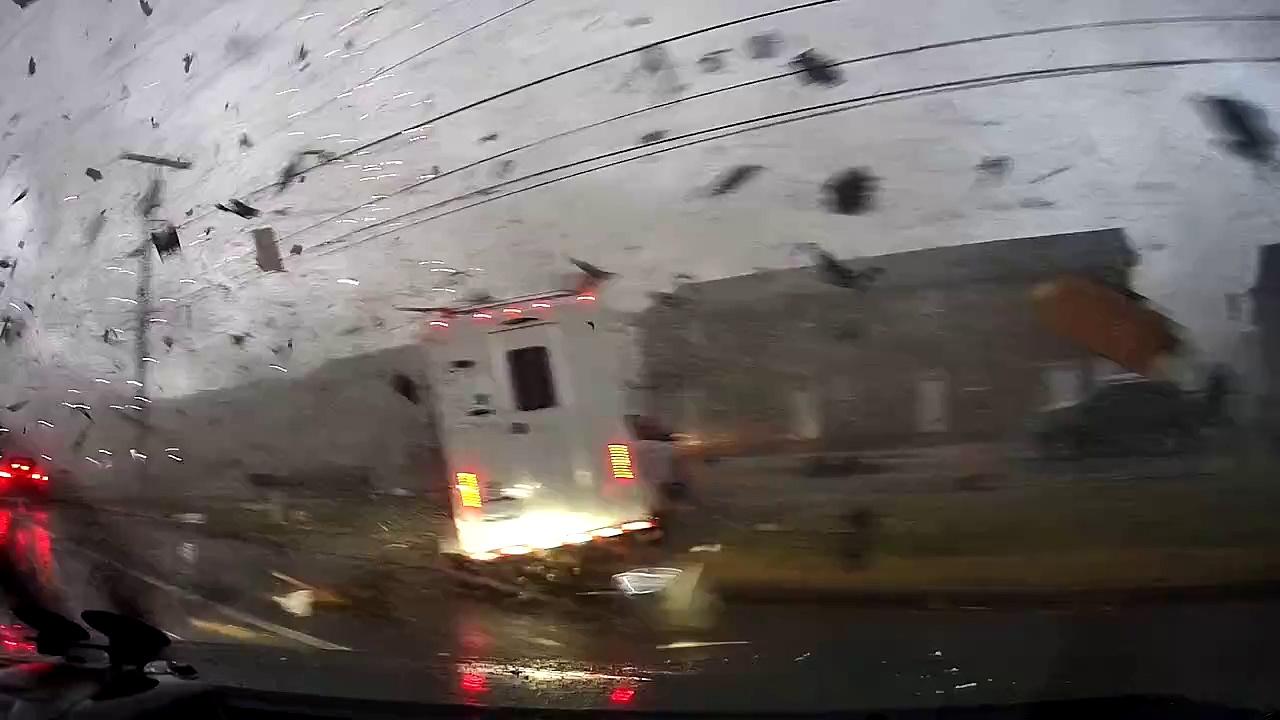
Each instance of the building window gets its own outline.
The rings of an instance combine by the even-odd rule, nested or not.
[[[522,411],[533,411],[555,407],[557,403],[548,352],[546,346],[533,346],[512,350],[507,353],[512,389],[517,410]]]

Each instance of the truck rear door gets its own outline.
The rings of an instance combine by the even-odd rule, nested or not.
[[[495,327],[489,335],[494,373],[501,395],[497,411],[505,439],[495,451],[501,453],[501,469],[494,479],[501,477],[505,487],[515,489],[517,493],[527,490],[542,503],[573,504],[575,492],[573,459],[578,448],[574,447],[572,387],[562,334],[557,323],[522,317],[517,323]]]

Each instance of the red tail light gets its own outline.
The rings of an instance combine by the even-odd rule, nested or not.
[[[629,705],[634,699],[636,692],[635,687],[625,686],[617,686],[611,692],[609,698],[611,704],[618,705]]]
[[[635,479],[634,469],[629,448],[626,444],[611,444],[607,446],[610,469],[614,479],[623,482],[629,482]]]
[[[459,472],[455,474],[456,486],[462,506],[468,508],[481,508],[483,503],[477,474],[468,472]]]
[[[488,688],[486,679],[483,674],[474,672],[466,672],[461,675],[459,682],[460,688],[464,693],[471,694],[476,694],[485,692]]]

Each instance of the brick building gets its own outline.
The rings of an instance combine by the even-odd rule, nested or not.
[[[728,446],[728,452],[810,447],[830,449],[1012,439],[1020,434],[1030,413],[1048,405],[1080,399],[1099,375],[1115,369],[1082,348],[1050,333],[1035,315],[1030,293],[1037,284],[1064,274],[1084,276],[1127,288],[1135,256],[1122,229],[1104,230],[994,241],[869,257],[846,263],[854,268],[879,267],[885,270],[870,290],[861,292],[822,283],[812,267],[773,271],[686,285],[658,302],[640,318],[646,411],[677,430]]]

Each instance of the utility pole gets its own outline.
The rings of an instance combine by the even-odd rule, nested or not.
[[[136,252],[138,256],[136,303],[135,367],[134,379],[142,384],[129,386],[140,396],[151,399],[151,386],[147,359],[150,355],[150,333],[152,305],[152,284],[153,262],[151,251],[151,229],[161,225],[157,221],[144,218],[141,236]],[[138,462],[132,451],[145,452],[150,438],[149,403],[131,399],[125,405],[135,405],[141,409],[136,410],[138,421],[135,426],[134,440],[129,457],[136,469],[134,476],[137,490],[142,491],[148,484],[147,462]]]

